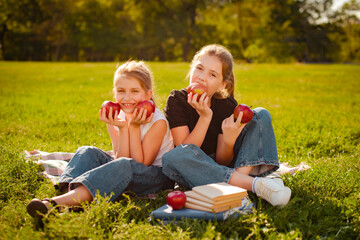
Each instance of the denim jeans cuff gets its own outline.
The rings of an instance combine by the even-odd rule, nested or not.
[[[92,196],[94,199],[96,194],[96,190],[86,179],[79,177],[78,177],[72,181],[69,185],[69,189],[72,190],[78,187],[80,184],[86,187],[89,192]]]
[[[228,183],[231,177],[235,170],[234,168],[229,168],[226,173],[225,177],[224,182]]]
[[[254,175],[250,174],[250,176],[255,177],[267,177],[265,176],[269,175],[279,169],[279,166],[275,165],[274,167],[258,175]]]
[[[57,183],[59,184],[60,183],[69,183],[73,181],[73,178],[67,177],[60,177]]]

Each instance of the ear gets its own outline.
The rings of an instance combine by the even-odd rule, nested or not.
[[[153,93],[152,90],[148,90],[150,91],[147,91],[146,96],[147,94],[146,98],[147,96],[147,100],[150,100],[152,96]]]
[[[224,88],[225,90],[225,88],[227,84],[226,80],[225,82],[224,80],[218,90],[220,93]]]

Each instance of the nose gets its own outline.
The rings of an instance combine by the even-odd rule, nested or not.
[[[205,74],[204,72],[203,72],[199,74],[198,77],[199,81],[202,82],[206,81]]]
[[[125,93],[123,99],[126,100],[130,99],[130,94],[129,93]]]

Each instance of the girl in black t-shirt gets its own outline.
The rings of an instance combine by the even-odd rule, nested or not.
[[[163,171],[168,177],[185,186],[191,188],[195,186],[218,182],[224,182],[247,189],[274,205],[283,206],[287,204],[291,195],[291,190],[283,185],[282,179],[272,179],[263,177],[279,168],[276,143],[269,112],[263,108],[257,108],[253,110],[254,116],[250,122],[241,124],[242,112],[235,122],[233,112],[237,104],[234,98],[234,88],[233,59],[231,54],[224,46],[214,44],[203,47],[193,58],[190,71],[190,84],[196,83],[204,86],[207,91],[198,98],[198,94],[188,93],[185,89],[172,91],[168,98],[165,114],[169,122],[176,147],[175,149],[163,155]]]

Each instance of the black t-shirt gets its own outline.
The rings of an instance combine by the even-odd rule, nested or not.
[[[199,116],[195,109],[187,103],[187,93],[185,89],[179,90],[172,90],[167,100],[167,104],[164,110],[165,115],[169,122],[170,128],[173,128],[181,126],[188,126],[190,132],[193,130],[199,118]],[[230,116],[233,112],[237,104],[236,100],[232,96],[225,99],[219,99],[211,98],[211,108],[213,112],[213,116],[211,121],[203,143],[201,149],[208,155],[216,153],[217,146],[217,142],[218,134],[222,134],[221,126],[224,119]]]

